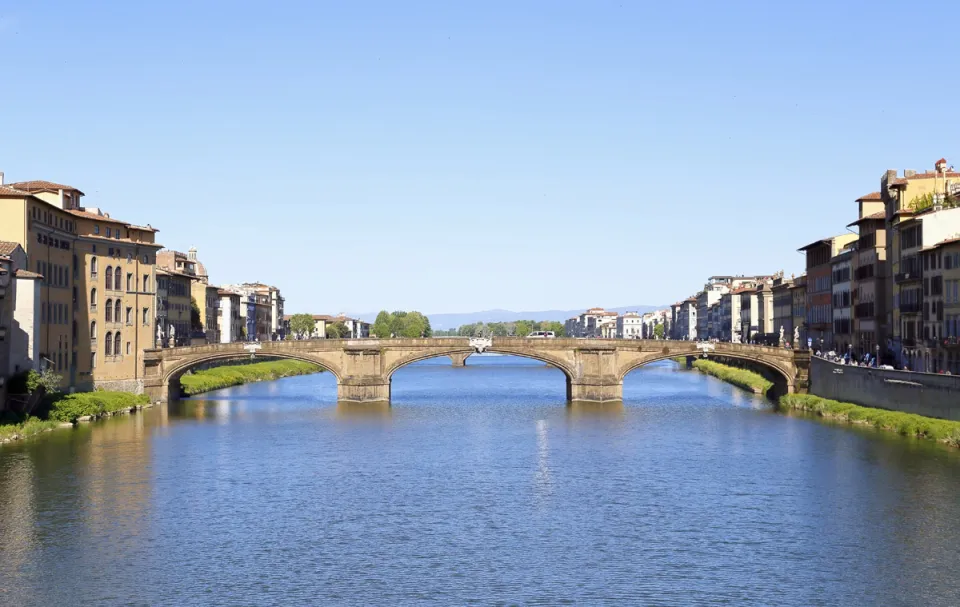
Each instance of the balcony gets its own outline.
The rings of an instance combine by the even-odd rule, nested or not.
[[[895,274],[894,279],[897,284],[903,283],[912,282],[918,281],[922,279],[922,272],[918,271],[912,272],[902,272]]]
[[[960,351],[960,337],[952,336],[954,337],[946,337],[941,340],[941,346],[948,350],[955,351]]]
[[[900,314],[919,314],[921,311],[921,304],[917,303],[901,303],[899,307]]]

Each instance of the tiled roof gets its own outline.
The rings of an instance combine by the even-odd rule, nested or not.
[[[0,241],[0,255],[9,255],[13,253],[19,245],[19,243],[12,242],[6,241]]]
[[[953,237],[946,239],[928,247],[926,247],[922,250],[932,250],[940,247],[946,245],[960,242],[960,237]]]
[[[152,232],[158,232],[159,230],[148,225],[146,226],[141,226],[132,224],[128,224],[128,228],[135,229]]]
[[[21,278],[30,278],[39,279],[44,277],[40,274],[21,269],[16,271],[16,277]]]
[[[885,212],[881,211],[858,219],[846,225],[851,226],[857,225],[863,222],[874,220],[885,220]]]
[[[42,191],[49,191],[56,192],[60,190],[73,190],[83,195],[85,194],[75,187],[43,180],[34,180],[32,181],[19,182],[9,184],[10,186],[20,190],[32,193]]]
[[[118,224],[126,226],[131,225],[126,222],[109,217],[105,215],[90,212],[83,209],[69,209],[65,211],[77,217]]]
[[[12,196],[19,197],[30,196],[31,194],[27,192],[11,187],[7,185],[0,185],[0,196]]]
[[[882,197],[880,192],[873,192],[860,197],[855,201],[882,201]]]

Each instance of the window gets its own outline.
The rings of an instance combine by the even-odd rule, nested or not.
[[[90,304],[91,310],[96,310],[97,304],[97,288],[92,288],[90,292]]]
[[[121,312],[121,300],[117,299],[115,303],[115,312],[114,319],[115,317],[115,322],[119,323],[122,321]]]
[[[105,310],[105,321],[109,323],[113,321],[112,312],[113,314],[113,300],[108,298],[106,301]]]
[[[149,274],[145,274],[144,276],[143,274],[143,292],[149,292]]]
[[[92,351],[94,352],[91,352],[91,368],[96,370],[97,366],[97,355],[96,351]]]
[[[129,292],[133,291],[133,274],[131,273],[127,273],[126,282],[126,290]]]
[[[100,233],[100,226],[97,224],[95,224],[94,227],[94,234],[99,235]]]
[[[132,260],[132,253],[128,252],[126,256],[127,261],[129,264]]]
[[[112,354],[113,335],[111,332],[107,332],[105,336],[105,356],[111,356]]]
[[[127,307],[126,310],[125,320],[127,325],[133,325],[132,307]]]
[[[118,356],[121,354],[121,334],[118,330],[115,335],[114,353]]]
[[[147,325],[149,325],[149,308],[144,307],[142,311],[142,324],[146,326]]]
[[[106,230],[106,236],[107,238],[111,238],[112,236],[112,229],[109,227],[107,227]]]
[[[115,231],[115,239],[120,239],[121,235],[120,230],[120,228],[116,228]]]
[[[97,338],[97,324],[95,320],[90,322],[90,337],[91,343],[95,343]]]
[[[98,262],[97,257],[92,257],[90,261],[90,274],[91,278],[96,278],[98,273]]]
[[[105,290],[113,290],[113,275],[112,266],[107,266],[105,276],[106,283],[105,284]]]
[[[126,344],[125,353],[128,355],[132,354],[131,353],[131,342],[127,341]]]
[[[122,289],[121,278],[121,269],[118,265],[115,269],[114,281],[115,285],[115,289],[118,291]]]

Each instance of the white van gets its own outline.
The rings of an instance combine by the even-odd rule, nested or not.
[[[555,338],[555,333],[552,331],[534,331],[529,334],[526,338]]]

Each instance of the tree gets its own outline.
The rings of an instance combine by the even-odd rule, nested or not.
[[[200,310],[195,298],[191,297],[191,327],[193,331],[203,331],[204,329],[201,320]]]
[[[389,338],[391,334],[392,315],[384,309],[378,314],[374,323],[371,329],[371,333],[377,337],[382,338]]]
[[[518,337],[525,337],[530,334],[534,330],[532,321],[519,320],[521,321],[516,321],[515,326],[514,335]]]
[[[337,339],[345,337],[350,333],[344,322],[339,321],[326,326],[326,338]]]
[[[655,339],[661,340],[664,339],[665,329],[665,325],[659,322],[654,328],[653,332]]]
[[[296,335],[298,339],[302,339],[308,336],[313,332],[315,325],[312,315],[304,313],[299,313],[292,316],[289,323],[291,332]]]

